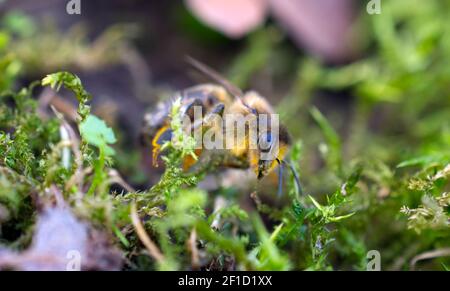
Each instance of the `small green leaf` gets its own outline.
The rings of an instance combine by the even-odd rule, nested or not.
[[[273,242],[275,242],[282,229],[284,225],[284,223],[280,223],[282,224],[278,225],[272,233],[270,237],[270,240]]]
[[[330,217],[327,219],[331,222],[337,222],[348,218],[354,215],[356,213],[355,212],[345,215],[334,217]]]
[[[323,211],[323,206],[320,205],[312,196],[308,195],[310,199],[317,209],[321,211],[322,213]]]
[[[121,242],[125,247],[129,247],[130,245],[130,243],[124,235],[116,225],[113,225],[112,228],[115,234],[119,239]]]
[[[402,162],[397,165],[397,168],[401,168],[405,167],[416,166],[425,165],[423,164],[431,163],[437,160],[436,157],[432,156],[420,156],[422,157],[411,158],[413,159],[406,160]]]
[[[341,150],[341,143],[339,135],[337,133],[326,118],[323,115],[316,107],[312,107],[310,111],[311,114],[314,119],[319,126],[326,140],[330,147],[337,152]]]
[[[320,128],[325,139],[326,143],[322,143],[319,145],[319,149],[326,161],[328,165],[338,172],[339,176],[342,174],[342,143],[340,137],[336,131],[330,123],[322,113],[315,107],[314,107],[309,111],[313,118]]]
[[[80,132],[84,140],[88,143],[99,148],[100,149],[104,150],[106,155],[114,155],[114,150],[108,145],[116,143],[116,139],[113,130],[107,126],[105,122],[93,115],[89,115],[85,121],[80,124]]]

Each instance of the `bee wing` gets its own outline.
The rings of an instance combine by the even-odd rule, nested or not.
[[[256,114],[256,110],[247,104],[247,102],[243,99],[244,94],[241,89],[240,89],[227,80],[227,79],[213,69],[204,64],[197,60],[189,56],[186,56],[186,61],[192,66],[207,76],[208,76],[221,85],[232,95],[242,103],[251,113]]]
[[[237,87],[230,82],[218,72],[197,60],[189,56],[186,56],[186,61],[193,67],[213,80],[217,82],[221,85],[232,95],[236,98],[237,98],[241,99],[243,95],[243,92]]]

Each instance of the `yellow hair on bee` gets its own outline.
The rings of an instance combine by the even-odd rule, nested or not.
[[[272,107],[265,98],[260,95],[257,92],[253,91],[248,91],[243,98],[243,100],[247,106],[257,111],[257,113],[273,114],[274,112],[273,108]]]
[[[249,150],[249,163],[251,170],[252,168],[255,173],[258,173],[259,169],[258,165],[260,158],[260,152],[257,150]],[[288,145],[284,143],[280,143],[277,157],[276,157],[279,161],[283,160],[287,153],[289,149],[289,145]],[[269,168],[267,172],[272,172],[274,169],[278,164],[277,160],[275,158],[271,163]]]
[[[197,160],[193,157],[190,155],[189,155],[185,157],[183,161],[183,170],[186,171],[190,169],[193,165],[197,163]],[[202,151],[201,149],[195,149],[194,152],[196,156],[197,157],[199,157],[201,155]]]
[[[157,159],[160,152],[162,146],[159,142],[160,137],[168,130],[169,130],[169,126],[167,125],[166,125],[162,127],[156,132],[155,136],[152,141],[152,163],[154,167],[158,167]]]

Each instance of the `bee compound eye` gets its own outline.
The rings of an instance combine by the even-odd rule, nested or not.
[[[272,142],[272,136],[270,132],[268,133],[266,133],[266,140],[268,144],[271,144]]]
[[[272,145],[272,137],[270,131],[269,133],[265,133],[261,134],[258,144],[261,151],[265,151],[265,152],[269,151]]]

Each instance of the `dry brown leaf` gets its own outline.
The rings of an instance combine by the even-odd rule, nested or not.
[[[269,0],[271,12],[278,22],[285,28],[297,45],[304,47],[311,53],[331,62],[338,62],[345,61],[352,57],[358,44],[355,40],[355,36],[353,31],[355,15],[355,0]]]
[[[231,38],[239,38],[244,36],[249,32],[253,30],[264,22],[267,14],[267,0],[186,0],[186,5],[201,21]]]
[[[41,271],[57,271],[72,270],[74,266],[72,262],[77,256],[80,258],[79,265],[81,270],[120,270],[122,263],[122,255],[109,241],[107,236],[101,232],[92,228],[86,223],[79,220],[74,216],[68,207],[61,206],[47,208],[41,212],[36,223],[31,246],[26,250],[19,253],[4,249],[0,251],[0,269],[10,268],[16,270]]]

